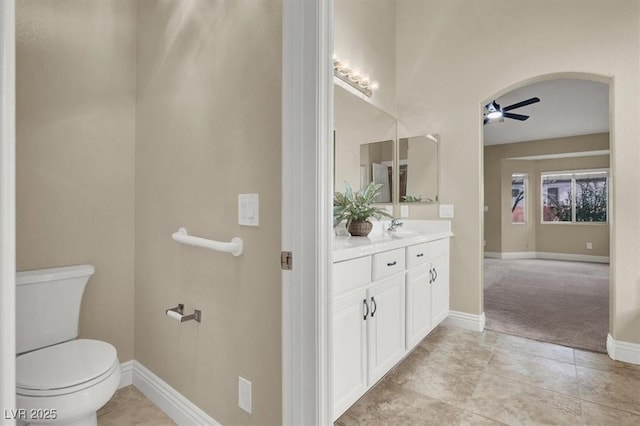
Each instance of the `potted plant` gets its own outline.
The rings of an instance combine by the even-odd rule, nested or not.
[[[353,236],[367,236],[374,225],[367,220],[371,218],[379,219],[385,217],[392,217],[384,208],[372,206],[383,185],[371,183],[365,188],[357,192],[353,191],[349,184],[345,181],[345,193],[336,192],[334,196],[334,207],[333,211],[334,219],[334,227],[346,220],[346,226],[349,232]]]

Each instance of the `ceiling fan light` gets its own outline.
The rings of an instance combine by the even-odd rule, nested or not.
[[[487,118],[490,119],[495,119],[499,118],[503,116],[503,112],[501,111],[492,111],[487,114]]]

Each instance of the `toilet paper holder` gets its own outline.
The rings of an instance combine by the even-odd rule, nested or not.
[[[178,304],[178,306],[165,310],[165,314],[178,321],[183,322],[191,320],[194,320],[201,323],[201,310],[194,310],[194,313],[189,315],[184,315],[184,304]]]

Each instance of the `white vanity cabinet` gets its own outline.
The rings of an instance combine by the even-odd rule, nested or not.
[[[405,354],[405,344],[404,340],[405,330],[405,291],[404,274],[400,273],[373,284],[368,290],[368,298],[370,313],[367,322],[368,354],[368,382],[371,386],[386,374]]]
[[[370,386],[374,384],[405,355],[405,310],[404,249],[400,249],[345,261],[334,263],[333,338],[333,387],[334,413],[336,418],[357,400]],[[354,282],[361,283],[354,288]]]
[[[441,322],[446,318],[449,312],[449,239],[446,238],[407,247],[407,262],[408,270],[406,276],[406,310],[407,314],[406,349],[411,350]]]
[[[333,421],[344,412],[393,367],[436,326],[449,314],[449,238],[451,234],[448,227],[446,231],[435,236],[400,239],[396,238],[381,243],[374,240],[352,238],[343,242],[345,249],[339,251],[334,249],[332,300],[332,375]]]
[[[368,385],[367,356],[367,324],[368,308],[364,307],[367,299],[367,291],[363,288],[349,293],[335,299],[333,303],[333,356],[332,360],[333,372],[332,378],[333,394],[333,410],[337,417],[355,402],[366,390]]]

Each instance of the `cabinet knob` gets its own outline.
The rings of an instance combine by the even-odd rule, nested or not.
[[[420,253],[415,256],[417,257],[420,258],[418,257],[423,257],[424,255],[424,253]]]
[[[395,261],[387,263],[387,266],[392,267],[390,266],[395,266],[397,263],[397,261]]]
[[[372,295],[371,299],[372,307],[371,317],[374,317],[374,315],[377,310],[377,304],[374,297]]]

